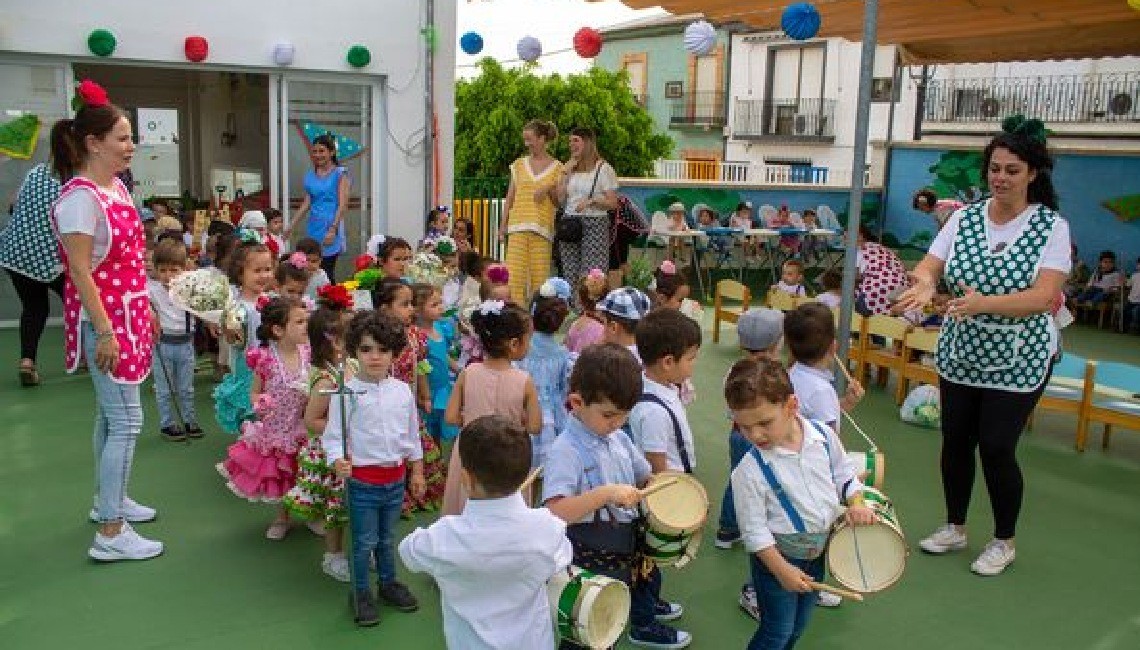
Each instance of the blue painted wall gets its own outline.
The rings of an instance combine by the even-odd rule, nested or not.
[[[1056,156],[1054,179],[1060,201],[1061,213],[1068,221],[1081,258],[1092,266],[1101,250],[1115,250],[1124,268],[1131,271],[1140,253],[1140,218],[1125,222],[1101,203],[1123,196],[1140,194],[1140,156],[1061,153]],[[932,231],[932,218],[911,208],[911,197],[916,190],[929,185],[934,179],[928,168],[937,163],[943,150],[896,147],[892,151],[885,220],[885,231],[904,244],[923,231]]]

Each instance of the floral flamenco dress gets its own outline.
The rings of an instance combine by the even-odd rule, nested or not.
[[[419,432],[423,453],[424,472],[426,487],[424,497],[418,501],[413,499],[410,493],[406,491],[402,515],[406,517],[415,511],[432,512],[438,511],[442,501],[446,478],[440,449],[427,430],[424,416],[421,412],[420,417]],[[393,361],[391,375],[396,378],[409,384],[416,395],[417,367],[420,361],[426,359],[427,347],[427,334],[422,330],[413,326],[408,328],[408,344],[397,358]]]
[[[299,346],[301,362],[297,371],[288,371],[281,359],[274,344],[268,347],[250,348],[246,355],[248,366],[261,378],[263,390],[254,408],[257,418],[243,422],[240,440],[228,448],[226,460],[216,466],[220,474],[227,479],[227,486],[238,496],[251,501],[277,503],[293,488],[297,474],[297,451],[307,438],[303,416],[308,397],[309,346]]]
[[[338,477],[328,461],[321,439],[323,431],[312,431],[297,453],[298,473],[295,485],[284,497],[284,504],[291,514],[300,518],[324,523],[327,528],[342,528],[348,523],[343,501],[343,479]],[[325,379],[336,384],[336,378],[330,370],[313,367],[310,371],[309,390],[310,397],[317,385]],[[356,369],[355,360],[349,359],[348,372],[354,374]]]
[[[248,418],[252,408],[250,397],[253,375],[247,356],[250,351],[258,353],[259,343],[255,334],[260,323],[260,316],[255,303],[238,298],[237,302],[244,312],[245,324],[245,343],[230,344],[231,372],[225,375],[222,382],[214,388],[215,417],[222,430],[235,436],[241,432],[242,423]]]

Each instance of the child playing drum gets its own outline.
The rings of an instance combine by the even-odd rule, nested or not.
[[[760,609],[760,624],[747,647],[751,650],[781,650],[792,647],[803,633],[817,599],[817,583],[824,578],[824,560],[822,556],[832,524],[840,516],[844,500],[849,505],[845,517],[852,526],[874,524],[874,513],[862,503],[863,488],[834,430],[822,423],[802,418],[789,376],[778,362],[766,359],[743,359],[734,365],[725,384],[725,397],[737,428],[753,445],[731,476],[736,512],[745,548],[749,552],[753,585],[757,590]]]
[[[418,528],[399,543],[399,554],[410,571],[429,573],[438,583],[442,598],[444,632],[448,648],[521,648],[552,649],[555,643],[545,582],[570,564],[572,553],[565,522],[544,509],[529,509],[518,491],[530,468],[532,437],[517,423],[503,416],[490,415],[475,419],[464,428],[457,441],[461,480],[469,499],[460,515],[442,518],[426,529]]]

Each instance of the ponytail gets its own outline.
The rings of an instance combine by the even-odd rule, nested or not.
[[[77,167],[81,161],[79,152],[80,148],[74,137],[74,119],[61,119],[54,124],[50,133],[50,151],[52,168],[57,178],[65,182],[74,176]]]
[[[83,106],[77,111],[74,119],[61,119],[53,125],[50,136],[52,166],[58,178],[63,182],[70,180],[87,159],[86,139],[89,135],[99,139],[106,137],[120,120],[127,118],[126,113],[115,104],[106,103],[96,105],[88,104]]]

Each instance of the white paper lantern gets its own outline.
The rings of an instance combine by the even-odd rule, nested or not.
[[[293,44],[284,42],[275,45],[273,53],[274,62],[278,65],[283,66],[288,66],[293,64],[295,52],[295,48]]]
[[[703,56],[707,55],[712,51],[716,44],[717,37],[715,28],[707,21],[701,20],[692,23],[686,27],[683,37],[684,46],[687,51],[698,56]]]
[[[542,46],[539,40],[532,36],[526,36],[518,41],[517,48],[517,53],[520,59],[529,63],[537,60],[542,55]]]

